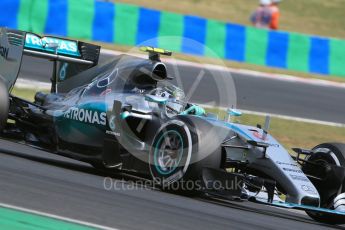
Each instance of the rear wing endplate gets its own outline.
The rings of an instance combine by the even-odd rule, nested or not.
[[[4,28],[0,28],[0,77],[5,83],[8,89],[11,90],[15,83],[19,72],[22,60],[22,56],[25,55],[48,59],[49,60],[61,63],[67,63],[71,65],[76,65],[81,66],[80,70],[84,70],[92,67],[98,64],[100,52],[100,46],[95,45],[79,41],[49,36],[42,37],[33,33],[23,31]]]

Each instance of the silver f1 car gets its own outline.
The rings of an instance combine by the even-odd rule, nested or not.
[[[163,189],[177,188],[180,192],[204,193],[208,196],[232,200],[238,199],[287,208],[305,210],[314,220],[335,224],[345,224],[345,144],[322,144],[310,150],[296,148],[297,157],[293,159],[285,148],[268,133],[269,117],[264,126],[253,127],[221,120],[196,105],[186,102],[183,90],[171,84],[165,64],[161,62],[160,55],[172,55],[169,51],[148,47],[141,48],[150,54],[148,59],[125,55],[120,55],[105,64],[97,64],[101,47],[82,42],[53,37],[41,37],[35,34],[14,30],[0,29],[0,127],[1,137],[33,146],[54,153],[87,162],[102,170],[130,172],[152,180]],[[10,94],[19,72],[23,54],[51,60],[54,66],[51,78],[51,93],[36,92],[34,103]],[[229,110],[229,116],[241,115],[235,110]]]

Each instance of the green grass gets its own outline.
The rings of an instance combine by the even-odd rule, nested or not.
[[[21,88],[16,88],[16,87],[12,90],[11,94],[18,97],[31,101],[34,101],[34,98],[35,94],[37,91],[31,89]],[[48,91],[43,90],[39,90],[39,91],[48,93]]]
[[[319,144],[327,142],[344,142],[345,132],[345,128],[339,127],[335,127],[323,125],[288,120],[276,118],[272,118],[271,122],[271,126],[269,132],[280,142],[287,148],[290,149],[294,147],[311,148]],[[252,115],[245,115],[240,119],[243,123],[255,126],[259,123],[263,125],[266,119],[262,116]]]
[[[290,153],[292,153],[291,148],[294,147],[311,148],[321,143],[328,142],[344,142],[345,132],[345,128],[322,125],[288,120],[276,118],[272,118],[271,122],[271,126],[269,132],[286,148],[290,150]],[[244,114],[242,117],[236,118],[235,122],[239,122],[248,125],[255,126],[258,124],[264,124],[265,118],[262,116],[252,115],[248,114]],[[15,95],[32,101],[35,95],[35,91],[30,89],[16,88],[11,92]],[[208,109],[208,111],[219,113],[219,117],[225,117],[225,111],[212,110]]]
[[[278,118],[272,118],[271,120],[269,132],[279,142],[292,153],[294,152],[290,148],[296,147],[310,149],[314,147],[319,144],[329,142],[344,142],[345,132],[345,127],[336,127],[324,125],[310,123]],[[260,124],[264,126],[265,121],[265,117],[256,115],[249,114],[245,114],[240,117],[234,118],[233,122],[253,126]],[[214,109],[206,109],[211,112],[218,114],[220,118],[225,117],[225,112],[220,110]]]
[[[291,31],[330,37],[345,38],[345,25],[344,20],[345,4],[344,0],[283,0],[280,6],[281,10],[281,30]],[[170,11],[186,14],[194,15],[242,24],[246,25],[250,25],[249,20],[249,16],[258,4],[258,0],[174,0],[176,1],[164,0],[155,1],[149,0],[117,0],[114,2],[120,2],[133,4],[161,10]]]

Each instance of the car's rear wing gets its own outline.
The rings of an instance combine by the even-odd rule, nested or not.
[[[42,37],[33,33],[23,31],[4,28],[0,28],[0,77],[5,83],[8,89],[11,90],[15,83],[20,69],[23,55],[27,55],[54,61],[54,71],[52,79],[58,81],[62,81],[80,72],[90,68],[98,64],[98,62],[100,51],[100,46],[78,41],[49,36]]]

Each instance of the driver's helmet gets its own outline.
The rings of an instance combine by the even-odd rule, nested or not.
[[[157,92],[158,94],[157,96],[168,98],[168,100],[166,104],[166,109],[167,107],[168,112],[177,113],[177,114],[183,112],[186,106],[186,98],[183,90],[173,85],[166,85],[168,86],[164,86]]]

